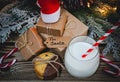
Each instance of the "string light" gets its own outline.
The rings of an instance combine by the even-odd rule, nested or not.
[[[88,1],[87,3],[87,7],[90,7],[90,3]]]
[[[118,7],[112,7],[106,4],[101,3],[100,5],[95,8],[95,11],[98,12],[100,12],[98,13],[102,15],[100,16],[105,16],[105,17],[110,13],[112,13],[116,12],[117,8]]]

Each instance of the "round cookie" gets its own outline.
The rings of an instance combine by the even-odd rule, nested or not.
[[[40,79],[47,80],[53,79],[58,76],[56,75],[60,75],[58,74],[60,73],[62,69],[61,65],[62,65],[59,57],[53,53],[49,52],[44,52],[46,53],[43,53],[38,56],[34,59],[34,69],[37,75]]]

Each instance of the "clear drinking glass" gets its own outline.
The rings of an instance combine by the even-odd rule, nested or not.
[[[99,65],[100,58],[99,55],[99,48],[97,47],[88,55],[86,56],[88,57],[82,58],[82,54],[85,54],[88,49],[92,47],[92,46],[96,41],[91,38],[87,36],[78,36],[74,38],[70,41],[70,42],[67,48],[65,53],[65,57],[63,58],[65,58],[64,63],[65,61],[65,66],[68,72],[73,76],[79,78],[84,78],[89,77],[95,73]]]

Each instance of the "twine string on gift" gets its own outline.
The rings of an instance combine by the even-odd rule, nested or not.
[[[46,25],[48,35],[49,34],[51,34],[50,31],[51,24],[47,24],[49,25]]]
[[[50,27],[51,27],[51,23],[50,23],[46,26],[47,30],[47,34],[51,34]],[[51,48],[48,49],[51,51]],[[47,39],[49,37],[48,35]]]
[[[74,20],[71,20],[71,21],[67,22],[66,27],[69,27],[69,28],[65,28],[66,31],[73,35],[72,36],[75,36],[75,34],[73,34],[73,32],[71,30],[68,30],[70,28],[69,26],[71,23],[75,23],[75,25],[76,25],[76,22]],[[76,26],[73,27],[70,27],[74,29],[74,27],[76,27]]]
[[[36,29],[36,27],[30,28],[33,30],[31,30],[33,34],[34,37],[32,38],[36,39],[37,43],[38,41],[38,45],[39,47],[43,47],[43,45],[39,42],[43,42],[41,41],[43,40],[37,37],[40,37]]]
[[[59,71],[58,70],[53,63],[55,63],[61,66],[63,70],[64,69],[65,69],[63,65],[61,63],[57,62],[58,58],[57,54],[56,56],[55,54],[54,56],[48,59],[43,59],[36,57],[38,58],[33,59],[32,63],[33,62],[37,62],[36,61],[40,62],[40,63],[36,65],[44,64],[48,64],[52,66],[50,67],[52,67],[56,70],[57,74],[58,77],[59,75]],[[55,57],[55,59],[54,60],[50,60],[53,58]]]
[[[0,68],[6,68],[12,66],[14,64],[15,64],[16,60],[15,57],[12,61],[8,61],[10,62],[4,64],[3,61],[13,54],[19,50],[17,49],[22,49],[23,47],[27,46],[27,47],[31,53],[33,53],[31,49],[28,47],[32,45],[32,42],[28,41],[27,34],[26,32],[25,35],[23,38],[24,38],[24,42],[23,43],[21,42],[16,42],[15,44],[15,48],[10,51],[4,55],[0,58]],[[18,44],[22,45],[18,47],[20,48],[17,47],[17,44]]]
[[[28,46],[31,46],[32,45],[32,42],[31,41],[28,41],[27,33],[26,32],[24,36],[22,36],[23,37],[24,42],[16,41],[15,45],[17,47],[18,44],[19,46],[18,46],[19,48],[18,49],[20,50],[21,49],[24,47],[28,45]],[[26,31],[27,32],[27,31]],[[19,44],[20,44],[20,45]]]
[[[45,26],[47,29],[47,34],[51,34],[50,35],[52,34],[51,27],[52,29],[52,24],[55,24],[53,23],[46,23]],[[57,28],[61,28],[62,22],[64,21],[58,21],[55,23],[59,23],[58,24]],[[60,14],[59,20],[62,18]]]
[[[30,51],[30,53],[34,54],[30,47],[33,43],[34,42],[29,41],[28,38],[28,31],[25,32],[27,33],[24,33],[23,37],[22,35],[23,41],[24,42],[16,41],[15,46],[16,48],[17,46],[19,50],[20,50],[25,47]]]

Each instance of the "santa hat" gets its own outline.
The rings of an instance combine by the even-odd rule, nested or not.
[[[41,9],[41,16],[42,20],[46,23],[53,23],[58,21],[60,16],[60,5],[58,0],[38,0],[37,3],[37,4]]]

